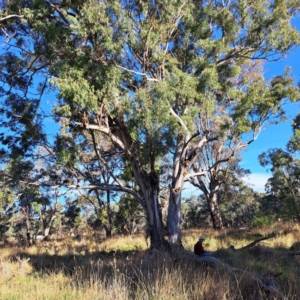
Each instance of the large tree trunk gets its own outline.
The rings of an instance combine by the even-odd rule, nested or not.
[[[187,150],[186,146],[188,138],[185,140],[179,140],[174,157],[173,165],[172,184],[170,191],[168,211],[167,225],[169,240],[170,245],[182,247],[180,226],[181,220],[181,200],[182,186],[183,188],[185,178],[192,163],[197,155],[197,151],[191,151],[190,155],[184,154]],[[201,146],[205,139],[201,142],[198,146]],[[182,158],[185,157],[185,159]]]
[[[51,226],[47,226],[44,230],[44,238],[46,241],[49,237],[50,230]]]
[[[210,192],[206,197],[211,217],[213,224],[214,229],[220,230],[223,229],[223,225],[222,218],[220,212],[219,206],[217,200],[217,195],[216,191],[210,191]]]
[[[151,164],[151,169],[152,169],[150,173],[146,172],[143,168],[140,168],[139,162],[135,158],[131,157],[131,163],[132,169],[134,176],[138,183],[144,201],[141,203],[147,217],[147,223],[148,227],[147,234],[150,238],[150,249],[156,249],[162,251],[168,250],[169,244],[164,237],[164,231],[163,227],[162,216],[158,199],[159,191],[159,177],[155,171],[154,164],[154,159]]]
[[[127,125],[121,112],[117,118],[113,119],[107,114],[107,110],[103,108],[103,115],[106,115],[107,119],[106,121],[100,124],[98,119],[95,123],[100,125],[96,129],[107,135],[112,142],[117,148],[121,149],[131,166],[131,170],[136,181],[139,187],[139,193],[142,197],[136,197],[137,201],[141,204],[147,217],[148,227],[147,233],[150,238],[150,249],[164,250],[168,249],[169,244],[164,238],[164,234],[162,217],[158,200],[159,190],[159,177],[156,171],[156,156],[152,150],[148,153],[151,154],[147,158],[147,163],[142,163],[140,160],[141,153],[140,152],[140,146],[135,144],[128,130]],[[95,130],[95,126],[84,122],[78,124],[88,130],[91,125]],[[110,121],[113,130],[108,126]],[[153,145],[149,143],[150,149]]]
[[[168,243],[164,237],[164,232],[161,212],[160,207],[158,200],[158,189],[150,185],[147,190],[143,193],[144,195],[147,209],[146,212],[148,224],[148,235],[150,238],[150,249],[156,249],[164,251],[168,249]]]
[[[180,246],[182,246],[181,239],[180,225],[181,211],[181,188],[170,189],[170,194],[168,212],[167,225],[169,237],[169,241],[171,245]]]

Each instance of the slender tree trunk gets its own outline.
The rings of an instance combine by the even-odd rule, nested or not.
[[[50,226],[49,226],[45,228],[44,231],[44,240],[47,240],[49,237],[50,230]]]
[[[28,246],[31,246],[33,241],[30,227],[30,220],[28,216],[26,218],[26,237]]]
[[[46,241],[49,237],[51,227],[53,222],[56,217],[56,215],[55,214],[51,215],[51,216],[48,222],[45,219],[44,226],[44,238]]]
[[[107,197],[106,209],[107,215],[107,219],[105,227],[106,235],[106,237],[111,237],[112,233],[111,234],[112,228],[112,220],[111,216],[110,201],[110,191],[108,190],[106,195]]]
[[[215,190],[214,191],[210,191],[210,192],[206,197],[211,217],[213,224],[214,229],[220,230],[223,229],[223,225],[222,218],[220,212],[219,206],[217,200],[217,194]]]

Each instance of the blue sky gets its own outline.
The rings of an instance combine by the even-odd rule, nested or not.
[[[262,153],[266,151],[271,148],[285,148],[289,138],[292,134],[291,123],[293,119],[300,111],[300,103],[293,103],[288,105],[287,106],[287,116],[289,116],[288,120],[284,123],[273,125],[268,128],[261,133],[256,141],[251,144],[243,153],[243,159],[241,163],[242,167],[251,171],[251,175],[247,178],[245,178],[245,182],[251,187],[255,190],[260,192],[264,192],[264,187],[267,179],[271,177],[271,173],[266,171],[268,170],[260,165],[258,160],[258,156]],[[300,58],[300,50],[299,55]],[[300,75],[300,69],[299,72]]]
[[[272,125],[260,134],[257,140],[250,145],[243,155],[242,167],[251,170],[252,174],[244,180],[256,191],[264,192],[264,186],[268,178],[271,177],[271,173],[267,172],[266,168],[261,167],[258,161],[259,154],[266,151],[271,148],[284,148],[292,134],[291,123],[293,119],[300,111],[300,102],[296,103],[291,103],[286,106],[287,116],[288,117],[287,122],[276,125]],[[285,58],[280,61],[266,64],[265,69],[265,76],[268,80],[277,75],[283,74],[286,66],[292,67],[295,81],[298,84],[300,80],[300,47],[298,47]],[[300,31],[300,17],[299,17],[291,23]]]

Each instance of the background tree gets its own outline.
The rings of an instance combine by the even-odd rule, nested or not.
[[[41,232],[46,241],[49,237],[53,228],[53,225],[55,220],[62,212],[63,205],[60,203],[59,198],[64,196],[67,192],[61,193],[56,189],[54,190],[50,189],[48,189],[48,193],[44,192],[44,201],[40,203],[41,207],[39,210],[39,217],[41,225],[40,226],[39,232]]]
[[[261,154],[259,158],[262,166],[271,166],[270,170],[272,173],[272,177],[268,179],[266,186],[267,200],[272,203],[277,202],[277,206],[279,210],[279,215],[282,219],[289,220],[292,218],[299,222],[300,222],[300,193],[299,189],[300,177],[300,160],[288,152],[280,149],[270,149],[268,152]]]
[[[272,176],[268,181],[266,185],[266,193],[265,202],[267,202],[269,207],[271,207],[273,212],[284,219],[294,218],[298,222],[300,222],[300,196],[299,192],[300,166],[300,162],[298,155],[300,147],[299,140],[300,133],[299,129],[300,119],[299,113],[292,122],[293,135],[288,142],[285,150],[281,149],[271,149],[263,153],[259,156],[259,160],[262,166],[270,166],[270,171],[272,172]]]
[[[235,92],[235,97],[241,97],[238,102],[235,98],[215,103],[211,108],[211,113],[202,115],[198,122],[199,131],[203,133],[208,131],[218,138],[208,143],[198,150],[199,154],[192,165],[195,174],[200,173],[199,175],[189,178],[190,182],[198,187],[205,195],[210,212],[213,224],[215,229],[222,229],[223,224],[218,201],[217,192],[221,185],[225,184],[231,171],[236,172],[235,167],[240,159],[242,151],[250,144],[257,139],[261,131],[269,125],[278,121],[284,119],[284,112],[281,107],[285,95],[296,93],[291,97],[298,96],[297,90],[291,86],[292,80],[288,70],[284,76],[274,78],[268,85],[262,75],[263,71],[263,66],[262,62],[256,61],[252,62],[249,60],[241,66],[241,71],[237,76],[232,76],[229,80],[231,87]],[[260,95],[264,95],[274,106],[270,106],[260,99]]]
[[[16,211],[16,205],[15,201],[16,199],[12,189],[11,189],[1,182],[0,197],[0,239],[5,238],[5,234],[9,232],[13,231],[12,224],[12,219]]]
[[[227,227],[235,227],[239,228],[244,227],[252,227],[254,217],[258,211],[260,207],[260,196],[258,193],[254,192],[252,188],[245,185],[243,180],[249,173],[249,171],[243,169],[238,166],[236,166],[234,170],[230,171],[224,184],[225,185],[221,185],[218,191],[218,203],[220,203],[220,209],[222,216],[224,225]]]
[[[146,218],[144,213],[139,204],[135,201],[134,197],[129,195],[130,196],[123,196],[118,203],[118,210],[116,213],[114,221],[115,228],[121,233],[130,235],[139,231],[144,228],[147,233],[147,230],[145,222]]]
[[[185,228],[196,228],[211,227],[212,225],[210,214],[207,205],[206,200],[203,194],[197,196],[194,195],[189,198],[183,198],[182,209],[182,227]]]
[[[65,220],[65,225],[67,225],[72,230],[70,232],[76,235],[78,234],[78,230],[81,224],[82,220],[81,210],[82,210],[80,202],[76,200],[72,199],[67,199],[66,203],[65,204],[65,210],[64,214],[66,219]]]

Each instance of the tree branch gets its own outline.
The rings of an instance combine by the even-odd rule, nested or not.
[[[184,128],[184,129],[188,134],[189,137],[190,135],[190,133],[187,127],[183,121],[173,109],[174,108],[170,108],[170,114],[175,117],[182,128]]]
[[[47,4],[58,13],[62,20],[68,25],[70,25],[69,21],[67,19],[63,13],[58,7],[51,3],[47,1]]]
[[[131,153],[129,149],[125,147],[124,143],[114,135],[113,135],[108,127],[100,126],[101,125],[96,125],[85,123],[79,122],[75,122],[75,124],[83,128],[88,129],[99,131],[105,134],[111,139],[112,143],[118,147],[129,155],[131,155]]]
[[[44,183],[36,182],[28,182],[20,181],[26,184],[33,185],[33,186],[48,187],[54,189],[61,187],[63,187],[71,189],[96,189],[107,190],[111,190],[119,192],[123,192],[128,193],[134,196],[134,197],[141,205],[145,210],[145,207],[143,199],[133,190],[129,188],[122,186],[113,185],[107,184],[98,184],[84,185],[76,184],[64,185],[62,184],[52,185]]]
[[[189,173],[189,174],[185,176],[185,180],[186,179],[196,176],[200,176],[210,173],[207,171],[203,171],[201,172],[193,173]]]
[[[24,15],[8,15],[8,16],[1,18],[0,17],[0,22],[1,22],[8,19],[13,18],[21,18],[19,19],[24,18]]]
[[[144,73],[139,72],[129,69],[126,68],[119,65],[114,61],[115,66],[121,69],[131,73],[145,77],[147,81],[159,82],[159,80],[155,78],[151,78],[149,77]]]

